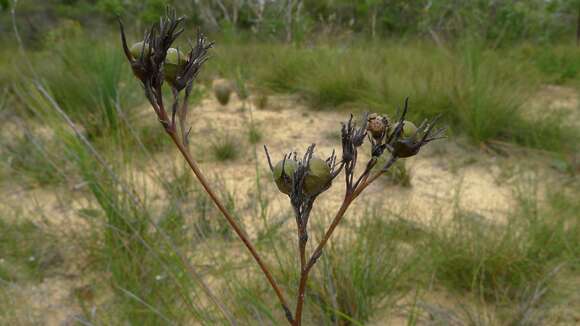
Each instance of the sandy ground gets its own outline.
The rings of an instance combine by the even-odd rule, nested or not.
[[[323,112],[308,110],[297,98],[290,96],[270,97],[267,107],[259,109],[249,103],[244,107],[235,96],[227,106],[221,106],[212,98],[204,99],[198,107],[194,108],[191,115],[193,151],[199,156],[202,169],[209,175],[220,180],[236,198],[236,207],[240,209],[242,221],[248,233],[253,234],[257,231],[252,228],[255,213],[252,202],[259,181],[269,202],[269,216],[277,217],[291,214],[288,198],[277,191],[271,180],[261,143],[266,144],[274,160],[280,159],[283,154],[290,151],[303,152],[310,143],[317,143],[317,155],[325,157],[335,149],[340,155],[340,122],[349,118],[345,112]],[[531,178],[544,181],[558,179],[558,174],[541,161],[537,163],[476,150],[461,139],[451,139],[432,144],[417,156],[407,160],[406,166],[411,175],[411,187],[406,188],[394,185],[382,178],[366,190],[366,194],[351,207],[348,218],[353,219],[360,218],[368,207],[424,223],[452,218],[457,212],[501,223],[513,207],[517,193],[515,185]],[[85,284],[76,268],[69,260],[78,253],[66,253],[62,269],[67,271],[46,278],[42,283],[33,285],[21,284],[7,288],[17,305],[25,308],[25,315],[46,325],[71,325],[80,309],[75,302],[73,293]],[[68,229],[72,234],[87,227],[85,221],[76,214],[77,209],[92,205],[70,189],[59,191],[52,189],[15,189],[10,186],[10,191],[4,190],[4,198],[0,203],[0,211],[18,211],[20,216],[30,216],[37,222],[57,230]],[[567,109],[572,116],[578,115],[578,97],[576,91],[561,87],[547,86],[538,95],[536,105],[556,110]],[[242,147],[242,157],[232,163],[215,162],[207,153],[210,143],[220,137],[234,137]],[[343,181],[339,176],[332,189],[320,197],[313,214],[330,219],[340,204],[344,189]],[[257,163],[254,158],[254,147],[246,142],[250,106],[253,119],[263,134],[263,141],[256,146]],[[134,173],[150,195],[161,191],[152,172],[144,169]],[[155,123],[150,107],[144,106],[139,120]],[[167,155],[177,162],[182,161],[178,155],[163,153],[156,156],[157,161],[167,160]],[[256,179],[256,167],[262,177]],[[539,193],[540,199],[545,189],[540,187]],[[364,166],[364,158],[359,165]],[[545,186],[551,182],[541,182]]]

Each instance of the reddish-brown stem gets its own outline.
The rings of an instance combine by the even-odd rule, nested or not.
[[[258,254],[254,246],[244,233],[231,215],[223,205],[214,192],[205,178],[194,159],[191,156],[188,150],[180,141],[175,130],[168,129],[167,131],[184,158],[206,192],[239,237],[250,252],[275,292],[285,312],[286,317],[291,324],[293,322],[291,313],[288,305],[281,290],[268,269]]]
[[[340,221],[353,199],[351,196],[347,195],[344,200],[341,206],[323,239],[319,244],[308,261],[306,265],[302,267],[298,292],[296,307],[294,318],[294,326],[300,326],[301,324],[303,307],[304,303],[306,286],[309,273],[311,269],[320,255],[324,246],[330,237],[330,236]]]
[[[300,281],[298,291],[297,303],[296,308],[294,319],[293,326],[301,326],[302,316],[303,305],[304,303],[306,286],[309,272],[309,270],[305,269],[304,268],[301,272]]]
[[[304,269],[306,265],[306,249],[305,251],[306,245],[306,241],[302,240],[303,235],[304,236],[302,232],[299,236],[301,237],[299,241],[300,260],[301,264],[301,271],[304,270]]]
[[[298,291],[297,304],[294,320],[294,325],[301,325],[301,315],[304,299],[306,282],[308,274],[306,270],[307,266],[306,255],[306,241],[305,236],[306,234],[304,230],[300,229],[299,232],[299,242],[300,264],[300,283]]]
[[[293,326],[300,326],[301,322],[306,288],[308,276],[310,271],[322,253],[322,251],[346,212],[350,205],[362,192],[369,185],[379,177],[396,161],[396,157],[392,157],[385,166],[384,168],[370,177],[367,176],[363,177],[361,182],[355,190],[351,193],[347,192],[342,204],[331,223],[331,224],[316,248],[310,257],[306,266],[301,269],[301,274],[298,292],[296,307]]]

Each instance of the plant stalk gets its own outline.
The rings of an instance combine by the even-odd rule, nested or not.
[[[175,131],[176,130],[166,129],[168,133],[177,147],[202,186],[211,199],[245,245],[260,268],[275,292],[284,310],[286,317],[291,324],[293,322],[292,315],[288,307],[289,307],[279,286],[262,260],[251,242],[236,222],[231,214],[227,210],[218,198],[203,175],[197,164],[186,148],[180,141]]]
[[[298,292],[294,321],[294,326],[300,326],[301,324],[305,293],[309,272],[316,262],[322,252],[322,250],[325,245],[344,214],[350,205],[353,199],[350,195],[347,195],[332,222],[324,237],[315,250],[309,259],[306,265],[302,268]]]
[[[341,206],[337,212],[331,224],[320,242],[310,257],[306,266],[302,268],[298,292],[296,307],[293,326],[301,326],[302,315],[305,296],[305,292],[309,273],[312,268],[315,264],[322,253],[322,251],[346,212],[350,205],[362,192],[362,191],[378,178],[389,168],[394,164],[397,158],[396,157],[392,157],[381,170],[369,178],[366,177],[362,178],[362,181],[358,187],[351,192],[347,191],[345,197]],[[301,250],[302,255],[302,247]]]

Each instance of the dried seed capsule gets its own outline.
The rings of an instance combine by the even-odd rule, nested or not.
[[[381,139],[386,131],[388,130],[389,125],[389,121],[387,117],[383,116],[373,113],[368,116],[367,131],[371,134],[374,139]]]
[[[312,157],[309,163],[309,169],[307,174],[304,180],[304,193],[311,196],[319,193],[326,188],[331,180],[331,169],[329,165],[325,161],[321,159],[316,157]]]
[[[394,142],[393,147],[393,155],[401,158],[405,158],[410,157],[416,155],[418,151],[421,146],[418,142],[417,128],[414,123],[406,120],[403,123],[403,127],[400,138]],[[399,123],[395,127],[396,129]]]
[[[294,173],[296,170],[298,165],[296,161],[292,159],[286,159],[278,162],[275,166],[273,172],[273,177],[276,184],[278,188],[282,193],[287,194],[291,194],[292,190],[293,183],[292,182]]]
[[[137,60],[137,59],[141,58],[142,54],[143,54],[147,51],[151,51],[151,49],[148,44],[143,41],[141,41],[132,45],[130,49],[130,52],[133,58]]]
[[[164,65],[164,79],[172,85],[174,85],[177,77],[181,71],[184,65],[187,61],[187,57],[180,51],[174,48],[168,49]]]
[[[230,82],[226,80],[215,80],[213,86],[214,94],[221,105],[227,105],[229,101],[232,90],[232,86]]]
[[[407,158],[416,155],[421,147],[421,143],[416,143],[413,139],[409,138],[405,139],[400,139],[396,141],[393,145],[393,155],[400,158]]]

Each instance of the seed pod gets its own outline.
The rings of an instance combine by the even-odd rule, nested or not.
[[[401,138],[407,140],[407,139],[412,140],[414,141],[417,133],[417,128],[414,123],[410,121],[404,120],[403,123],[403,127],[401,135]],[[399,123],[397,123],[394,128],[395,129],[398,127]]]
[[[311,196],[319,193],[325,189],[328,185],[331,180],[331,170],[329,165],[325,161],[321,159],[316,157],[312,157],[309,163],[309,169],[307,174],[304,180],[304,193]]]
[[[393,145],[393,150],[392,152],[394,156],[401,158],[407,158],[416,155],[421,147],[421,143],[416,143],[413,139],[409,138],[405,139],[400,139],[396,141]]]
[[[282,193],[287,194],[291,194],[292,190],[293,183],[292,182],[294,173],[296,170],[298,165],[296,161],[292,159],[286,159],[278,162],[275,166],[273,172],[273,177],[276,184],[278,188]]]
[[[130,49],[130,52],[133,58],[137,60],[141,58],[142,54],[143,54],[148,51],[152,51],[148,44],[143,41],[141,41],[132,45]]]
[[[215,80],[213,86],[214,94],[221,105],[227,105],[229,101],[232,90],[232,86],[230,82],[226,80]]]
[[[389,121],[387,117],[383,116],[373,113],[368,116],[367,131],[371,133],[372,137],[377,140],[382,138],[384,134],[388,129],[389,125]]]
[[[180,51],[174,48],[168,49],[164,65],[164,79],[173,86],[176,81],[177,76],[180,74],[183,67],[187,61],[187,57]]]

